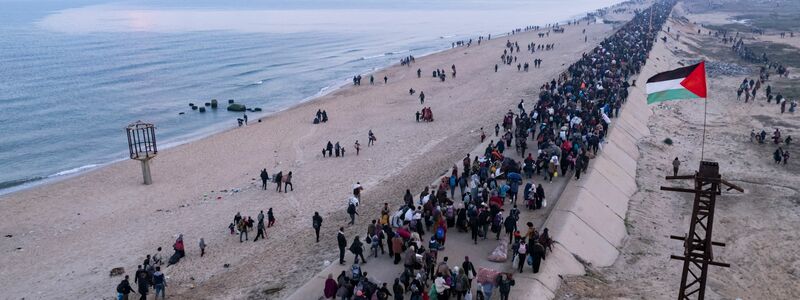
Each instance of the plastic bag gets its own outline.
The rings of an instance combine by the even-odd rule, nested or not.
[[[542,204],[543,207],[547,207],[547,200],[545,199],[543,199]]]

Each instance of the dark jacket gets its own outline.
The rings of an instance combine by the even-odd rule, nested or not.
[[[337,239],[339,248],[343,248],[347,247],[347,241],[344,235],[340,231],[337,235]]]
[[[322,217],[318,215],[314,215],[312,218],[312,225],[314,228],[318,228],[322,226],[321,225],[323,221]]]
[[[354,240],[349,249],[353,254],[358,255],[363,253],[363,245],[361,241],[359,240]]]

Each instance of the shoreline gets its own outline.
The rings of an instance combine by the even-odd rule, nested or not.
[[[20,192],[60,182],[128,160],[123,150],[120,157],[109,161],[92,163],[81,166],[62,170],[55,173],[43,176],[37,176],[2,182],[9,185],[8,187],[0,187],[0,201],[4,198]],[[239,128],[235,125],[225,125],[221,122],[198,129],[194,132],[175,137],[164,145],[158,146],[161,151],[193,143],[203,139]],[[346,87],[352,83],[348,77],[339,83],[326,86],[316,93],[289,105],[270,112],[264,112],[254,116],[253,120],[260,120],[298,107],[306,103],[310,103]],[[561,20],[554,23],[565,24],[569,21],[580,20],[587,17],[585,15],[617,6],[626,1],[622,1],[613,5],[582,13],[583,17],[574,16],[568,20]],[[373,69],[358,74],[368,75],[400,65],[396,62],[390,64],[372,68]],[[440,49],[424,53],[414,58],[421,58],[464,47],[459,46]],[[491,36],[498,38],[512,36],[508,31],[496,35],[492,32]],[[383,57],[390,53],[394,55],[413,52],[413,49],[402,53],[386,52],[378,57]],[[456,38],[457,36],[440,37],[432,40],[445,40],[449,38]],[[370,58],[362,57],[354,60],[365,60]],[[465,35],[465,39],[472,38]],[[125,125],[120,125],[123,130]]]
[[[393,79],[386,85],[334,89],[326,95],[298,104],[280,113],[262,117],[262,122],[202,138],[188,146],[169,148],[154,163],[154,185],[145,187],[139,183],[140,174],[136,163],[124,161],[79,174],[73,178],[15,194],[0,201],[0,207],[14,213],[0,225],[0,232],[14,235],[0,251],[11,253],[0,260],[9,266],[6,275],[21,274],[19,268],[25,268],[28,275],[6,280],[10,295],[19,294],[31,282],[51,281],[74,288],[58,291],[59,295],[87,294],[96,295],[114,289],[106,273],[111,267],[124,266],[128,272],[140,257],[160,246],[168,249],[170,237],[180,232],[187,236],[187,261],[167,269],[178,296],[189,297],[194,284],[213,295],[227,298],[241,297],[265,281],[282,279],[291,284],[298,279],[274,276],[301,276],[307,273],[290,271],[316,267],[314,262],[327,254],[292,242],[308,232],[306,215],[316,208],[332,225],[341,222],[340,210],[333,202],[347,194],[346,187],[359,179],[368,190],[366,194],[372,205],[394,198],[397,191],[434,177],[465,149],[474,149],[474,133],[479,126],[488,126],[496,121],[494,111],[501,113],[521,97],[531,99],[533,87],[514,83],[547,80],[562,72],[562,66],[580,56],[580,48],[595,45],[596,35],[606,35],[612,25],[594,24],[586,27],[593,40],[587,45],[576,30],[538,40],[533,37],[536,31],[522,32],[520,38],[558,44],[561,50],[536,52],[546,61],[544,68],[525,74],[505,65],[497,75],[486,68],[486,62],[494,62],[503,38],[494,38],[484,46],[464,47],[438,52],[416,60],[426,72],[453,62],[459,66],[459,77],[445,82],[413,77],[405,66],[392,65],[373,72],[386,73]],[[240,246],[219,232],[230,215],[241,209],[245,215],[255,215],[254,208],[278,207],[280,227],[268,234],[270,244],[264,247]],[[314,148],[331,138],[345,141],[345,146],[354,139],[366,139],[366,128],[375,129],[380,141],[357,157],[322,159]],[[262,192],[251,180],[265,165],[270,172],[294,170],[297,192],[281,194]],[[438,122],[414,124],[412,113],[417,108],[414,97],[403,96],[409,84],[432,97],[425,103],[436,111]],[[320,105],[332,115],[330,123],[312,126],[308,120]],[[197,237],[204,237],[214,251],[201,260],[194,254]],[[267,274],[246,264],[252,259],[258,261],[276,274]],[[48,284],[40,288],[42,298],[53,297],[55,287]],[[241,188],[239,193],[219,192],[232,187]],[[257,275],[259,282],[235,274]],[[48,223],[35,222],[42,215],[48,216]],[[476,118],[465,120],[459,116],[475,113]],[[58,268],[43,268],[54,259]],[[218,249],[236,249],[234,253],[220,253]],[[288,245],[289,249],[277,249],[273,244]],[[337,170],[334,177],[321,170]],[[490,92],[487,86],[499,88]]]

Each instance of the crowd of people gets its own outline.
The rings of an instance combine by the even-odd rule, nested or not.
[[[530,222],[521,223],[518,205],[518,189],[527,181],[521,195],[529,209],[546,207],[543,185],[533,183],[533,177],[541,173],[547,181],[573,170],[577,179],[586,168],[589,159],[597,154],[612,118],[618,117],[620,107],[627,98],[628,78],[639,73],[653,44],[657,30],[666,19],[675,1],[665,1],[656,3],[652,11],[653,32],[649,31],[650,10],[638,11],[634,19],[559,76],[541,87],[538,101],[528,113],[521,100],[518,113],[511,111],[502,118],[502,137],[499,123],[494,134],[500,139],[490,141],[482,156],[464,156],[461,166],[454,165],[449,175],[442,177],[437,187],[426,187],[416,197],[407,189],[401,206],[394,210],[385,202],[376,219],[368,223],[365,235],[356,235],[348,239],[342,226],[337,234],[340,264],[346,264],[345,255],[348,250],[355,258],[349,269],[335,277],[331,273],[325,282],[324,297],[331,299],[404,299],[408,293],[414,299],[490,299],[495,287],[503,300],[507,298],[514,284],[513,273],[496,272],[482,278],[479,273],[489,270],[475,267],[468,257],[455,263],[442,254],[449,234],[468,233],[475,245],[491,236],[510,245],[510,255],[514,270],[524,273],[526,263],[532,272],[537,272],[553,242],[546,227],[540,231]],[[366,262],[366,257],[376,258],[387,255],[402,270],[390,290],[386,283],[372,282],[362,267]],[[525,143],[529,137],[537,143],[537,157],[530,153],[521,163],[503,154],[512,142]],[[360,198],[356,196],[361,189],[354,188],[354,196],[347,202],[352,225]]]
[[[538,100],[528,112],[521,100],[517,112],[509,111],[495,128],[496,141],[491,140],[482,156],[464,156],[460,166],[454,165],[449,175],[443,177],[437,186],[424,188],[416,197],[407,189],[401,205],[393,210],[387,202],[366,227],[365,235],[356,234],[349,240],[341,226],[337,235],[340,264],[345,264],[345,251],[351,252],[355,258],[348,271],[344,271],[335,278],[330,273],[322,289],[326,298],[361,300],[374,299],[428,299],[490,299],[496,290],[504,300],[508,298],[515,283],[514,272],[497,271],[475,266],[469,256],[455,261],[443,254],[449,234],[469,234],[474,245],[491,238],[509,246],[509,268],[524,273],[526,263],[532,272],[537,273],[553,242],[547,228],[537,229],[531,221],[521,220],[519,200],[529,209],[539,209],[547,206],[543,185],[534,183],[534,176],[541,175],[544,180],[549,180],[573,170],[578,179],[592,157],[596,155],[608,130],[611,119],[619,116],[619,109],[626,99],[629,77],[637,75],[644,64],[657,33],[676,1],[657,1],[651,10],[637,11],[633,19],[558,76],[540,87]],[[265,215],[262,210],[255,220],[237,213],[229,227],[231,235],[239,235],[240,242],[249,241],[248,232],[254,228],[257,232],[254,241],[266,237],[266,229],[274,226],[275,220],[271,207]],[[146,260],[135,279],[143,299],[151,285],[163,293],[166,282],[159,265],[151,266],[162,259],[159,252]],[[361,267],[367,263],[366,256],[375,259],[385,255],[397,266],[400,275],[392,284],[373,282]],[[357,182],[347,205],[350,223],[354,226],[363,187]],[[503,153],[513,144],[525,154],[528,138],[537,145],[536,157],[531,152],[520,162]],[[168,263],[176,263],[184,255],[183,236],[179,235],[174,245],[175,253]],[[291,171],[285,177],[280,172],[274,176],[278,191],[291,187]],[[344,148],[329,142],[323,150],[323,156],[344,155]],[[318,240],[323,218],[316,211],[311,221]],[[120,300],[126,298],[131,289],[125,278],[118,289]],[[262,188],[266,189],[269,177],[265,168],[262,172]],[[368,147],[377,140],[371,129],[368,135]],[[437,69],[432,75],[441,78],[445,72]],[[204,255],[206,243],[200,238],[200,246]],[[360,75],[353,78],[354,84],[360,85]],[[146,281],[145,288],[139,282],[140,277]],[[503,59],[510,57],[505,49]],[[486,137],[481,129],[481,141]],[[453,78],[457,70],[452,66]],[[524,185],[521,196],[518,189]],[[516,41],[513,50],[518,51]]]
[[[116,285],[117,300],[128,300],[131,293],[139,294],[139,299],[145,300],[152,289],[157,300],[159,296],[164,300],[166,296],[167,278],[162,269],[178,263],[181,258],[185,257],[185,251],[183,239],[183,234],[179,234],[173,245],[174,254],[165,261],[162,252],[162,248],[158,247],[155,253],[146,255],[142,264],[138,265],[134,275],[134,282],[136,289],[131,286],[129,279],[129,275],[125,275],[123,279]],[[204,254],[205,244],[204,239],[200,238],[200,247]]]

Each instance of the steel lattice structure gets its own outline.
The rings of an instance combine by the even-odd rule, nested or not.
[[[684,256],[671,255],[672,259],[684,261],[678,300],[705,299],[705,289],[709,265],[725,267],[730,267],[730,264],[714,261],[712,246],[725,247],[724,243],[712,241],[712,234],[715,205],[718,195],[721,195],[721,185],[727,186],[729,190],[734,189],[743,193],[743,189],[724,180],[720,175],[718,162],[701,161],[699,169],[694,175],[666,176],[666,180],[694,179],[694,189],[661,186],[661,190],[668,191],[692,193],[695,195],[688,235],[682,236],[671,235],[670,238],[684,241]]]

